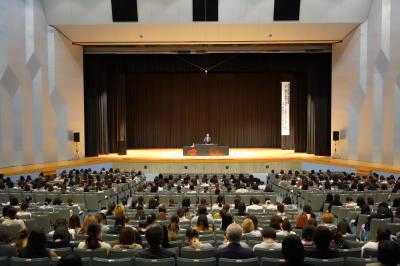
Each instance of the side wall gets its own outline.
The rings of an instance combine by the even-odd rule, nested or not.
[[[332,86],[332,130],[340,130],[340,140],[337,144],[338,154],[342,159],[348,159],[393,164],[400,164],[400,48],[400,16],[400,1],[390,0],[376,0],[372,2],[368,19],[341,43],[333,45]],[[335,150],[332,142],[332,155]]]
[[[75,46],[68,40],[52,28],[48,26],[40,0],[5,0],[0,2],[0,167],[74,159],[75,151],[72,139],[72,132],[77,131],[81,132],[81,140],[84,141],[83,66],[83,55],[81,46]],[[80,152],[84,155],[84,142],[79,145]]]

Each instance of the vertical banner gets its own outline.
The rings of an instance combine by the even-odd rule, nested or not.
[[[290,134],[290,122],[289,118],[290,112],[290,82],[281,82],[281,88],[282,92],[281,99],[281,135],[284,136],[289,136]]]

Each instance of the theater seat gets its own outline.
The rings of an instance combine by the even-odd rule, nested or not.
[[[338,251],[342,257],[346,258],[347,257],[361,257],[361,248],[353,248],[349,249],[338,249]]]
[[[50,265],[50,261],[49,258],[39,258],[31,259],[15,257],[11,257],[9,260],[9,266],[48,266]]]
[[[185,247],[181,249],[181,256],[182,258],[197,259],[207,258],[214,257],[215,252],[215,248],[211,248],[195,249],[187,247]]]
[[[282,251],[279,249],[269,249],[261,248],[257,248],[254,250],[258,258],[261,259],[262,257],[275,258],[279,259],[282,258]]]
[[[363,258],[372,258],[377,257],[377,251],[376,249],[364,248],[363,253]]]
[[[154,259],[148,259],[136,257],[135,260],[135,266],[175,266],[175,258],[170,257],[172,258]]]
[[[345,260],[345,266],[364,266],[369,263],[373,263],[377,262],[377,258],[367,258],[351,257],[347,257]]]
[[[75,248],[74,251],[74,253],[82,257],[92,257],[90,258],[96,257],[103,258],[107,258],[107,249],[100,248],[96,249],[83,249]]]
[[[344,266],[344,258],[325,259],[306,258],[305,258],[304,262],[316,266]]]
[[[178,257],[177,260],[177,266],[215,266],[217,265],[215,257],[211,258],[195,259],[184,258]]]
[[[136,254],[141,250],[131,249],[110,249],[108,254],[108,258],[114,259],[123,258],[131,258],[136,256]]]
[[[286,262],[285,261],[284,259],[270,258],[265,257],[261,258],[261,266],[279,266]]]
[[[240,266],[258,266],[260,265],[258,259],[259,258],[241,259],[231,259],[221,258],[220,257],[218,266],[231,266],[235,265]]]
[[[133,259],[131,258],[112,259],[101,258],[94,257],[92,261],[92,265],[99,266],[111,266],[115,265],[120,266],[132,266],[133,262]]]

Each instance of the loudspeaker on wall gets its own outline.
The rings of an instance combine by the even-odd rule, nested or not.
[[[74,142],[80,142],[80,132],[74,132],[73,134],[73,138]]]
[[[333,131],[333,141],[338,141],[339,139],[339,131]]]

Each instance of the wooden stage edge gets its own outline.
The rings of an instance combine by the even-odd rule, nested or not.
[[[84,158],[78,160],[62,161],[0,168],[0,172],[7,176],[18,175],[39,172],[50,173],[59,169],[107,163],[173,163],[177,164],[182,163],[199,163],[203,164],[214,163],[247,163],[270,162],[305,162],[336,166],[355,168],[359,174],[366,174],[372,171],[384,172],[400,174],[400,165],[395,165],[338,159],[327,156],[319,156],[303,153],[296,153],[292,150],[271,149],[259,148],[230,148],[230,156],[208,156],[186,157],[182,156],[182,149],[142,149],[128,150],[127,155],[110,154]]]

